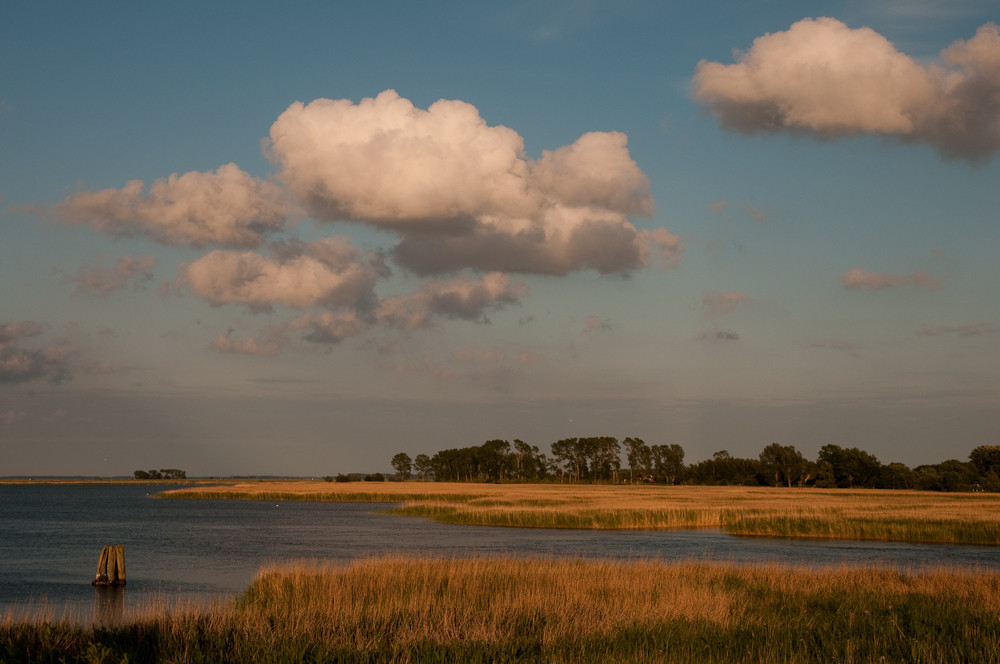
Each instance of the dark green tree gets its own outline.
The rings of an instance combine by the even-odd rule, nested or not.
[[[629,469],[629,478],[630,482],[634,482],[646,472],[651,460],[651,453],[647,444],[641,438],[626,437],[623,442],[626,450],[626,456]]]
[[[916,485],[916,476],[913,470],[904,464],[899,462],[893,462],[883,466],[883,470],[882,486],[887,489],[913,489]]]
[[[662,478],[666,484],[673,484],[679,481],[684,469],[683,461],[684,451],[680,445],[676,444],[653,445],[649,448],[652,461],[653,473],[657,479]]]
[[[760,484],[763,476],[759,459],[732,457],[727,450],[719,450],[711,458],[690,466],[686,470],[688,482],[696,484],[747,486],[755,486]]]
[[[573,438],[569,439],[562,439],[551,444],[552,462],[552,468],[559,476],[561,480],[565,479],[576,480],[578,474],[576,450],[576,445],[577,439]]]
[[[951,459],[938,464],[917,466],[914,470],[916,477],[916,488],[921,490],[942,491],[954,492],[959,491],[969,491],[979,488],[980,477],[974,463]]]
[[[540,479],[544,474],[544,466],[540,461],[539,448],[529,444],[519,439],[515,439],[513,442],[514,449],[512,453],[512,468],[511,475],[516,479],[527,481]]]
[[[507,477],[510,460],[510,444],[507,440],[493,439],[480,446],[479,463],[479,472],[485,476],[486,481],[499,482]]]
[[[410,456],[404,452],[400,452],[392,457],[391,464],[395,470],[399,479],[406,480],[410,479],[412,472],[412,460]]]
[[[422,453],[416,456],[414,460],[414,467],[420,479],[424,481],[433,470],[433,466],[431,462],[431,458],[427,455]]]
[[[621,449],[617,438],[608,436],[577,439],[577,444],[582,454],[586,455],[589,471],[588,480],[617,483],[618,479],[618,473],[621,467],[620,453]]]
[[[801,453],[793,445],[783,446],[777,443],[773,443],[766,446],[759,456],[762,471],[770,484],[772,477],[774,486],[786,486],[790,488],[795,484],[804,483],[808,468],[808,463]]]
[[[977,472],[984,481],[988,482],[1000,476],[1000,446],[994,445],[984,445],[974,448],[970,454],[970,461],[975,467]]]
[[[875,456],[856,448],[845,449],[836,445],[829,444],[821,447],[817,461],[820,467],[820,473],[823,479],[817,485],[845,488],[882,488],[882,465]]]

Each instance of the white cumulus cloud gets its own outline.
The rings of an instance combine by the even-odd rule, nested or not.
[[[833,18],[811,18],[794,23],[788,30],[759,36],[748,51],[741,53],[734,64],[700,61],[693,82],[693,97],[717,117],[725,128],[747,133],[767,131],[801,131],[824,139],[869,133],[929,143],[947,157],[982,161],[1000,148],[1000,29],[992,23],[981,26],[970,40],[956,42],[940,53],[940,63],[924,64],[897,50],[886,38],[868,27],[852,28]]]
[[[394,255],[398,263],[419,274],[435,274],[469,268],[492,271],[562,274],[587,267],[603,273],[621,273],[644,266],[650,243],[674,245],[669,256],[678,256],[679,240],[673,236],[641,234],[631,222],[630,216],[649,216],[654,209],[648,179],[628,153],[626,136],[618,132],[589,132],[568,146],[545,152],[535,161],[525,155],[523,137],[507,127],[487,125],[473,105],[458,100],[440,100],[423,111],[390,89],[356,104],[348,100],[318,99],[308,104],[294,103],[272,124],[269,150],[279,169],[278,178],[316,219],[364,222],[402,234]]]
[[[88,224],[98,232],[114,236],[148,236],[160,243],[199,246],[213,244],[245,248],[260,246],[263,235],[283,230],[288,218],[298,213],[281,188],[273,183],[256,179],[231,163],[219,167],[215,172],[189,172],[155,180],[146,192],[141,180],[130,180],[124,187],[78,192],[55,205],[51,213],[69,224]]]
[[[213,305],[236,303],[265,308],[275,304],[296,308],[319,306],[353,306],[371,296],[377,278],[385,272],[380,257],[361,252],[350,245],[347,239],[340,237],[323,238],[310,244],[282,248],[281,255],[272,257],[249,251],[231,251],[215,250],[179,268],[179,283],[188,287]]]

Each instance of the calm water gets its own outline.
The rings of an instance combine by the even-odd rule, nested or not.
[[[940,564],[1000,570],[1000,548],[735,538],[716,531],[611,532],[447,526],[416,518],[394,517],[376,513],[385,506],[372,504],[153,499],[150,494],[168,486],[124,485],[0,485],[0,612],[45,608],[57,617],[66,615],[82,620],[111,603],[116,609],[139,607],[147,601],[201,601],[234,595],[246,587],[260,567],[272,562],[310,560],[344,562],[363,557],[397,552],[447,556],[496,555],[687,559],[821,566],[848,564],[912,567]],[[122,590],[98,590],[90,587],[103,544],[124,544],[128,585]]]

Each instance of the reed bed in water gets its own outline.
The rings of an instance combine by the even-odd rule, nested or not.
[[[603,529],[721,528],[735,535],[774,537],[802,537],[959,544],[1000,545],[1000,494],[966,494],[905,491],[839,490],[694,486],[474,484],[408,482],[404,483],[336,484],[321,482],[256,483],[171,491],[160,495],[174,497],[355,501],[401,503],[389,513],[430,518],[444,523],[498,526]]]
[[[385,558],[360,561],[341,567],[301,564],[264,570],[241,597],[227,605],[208,609],[150,615],[117,625],[89,629],[65,623],[33,624],[0,619],[0,661],[298,662],[307,661],[374,662],[883,662],[1000,662],[1000,574],[931,568],[903,573],[879,568],[844,568],[816,571],[770,566],[739,566],[726,564],[558,560]]]

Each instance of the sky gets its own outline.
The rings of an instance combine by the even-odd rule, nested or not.
[[[641,437],[649,444],[678,443],[693,463],[722,450],[754,458],[769,443],[793,445],[812,459],[825,444],[862,448],[885,462],[936,463],[1000,441],[1000,32],[995,2],[978,0],[697,2],[617,1],[275,3],[11,3],[0,14],[0,475],[130,475],[135,469],[180,468],[193,475],[271,474],[308,476],[388,470],[390,457],[518,438],[540,447],[575,436]]]

